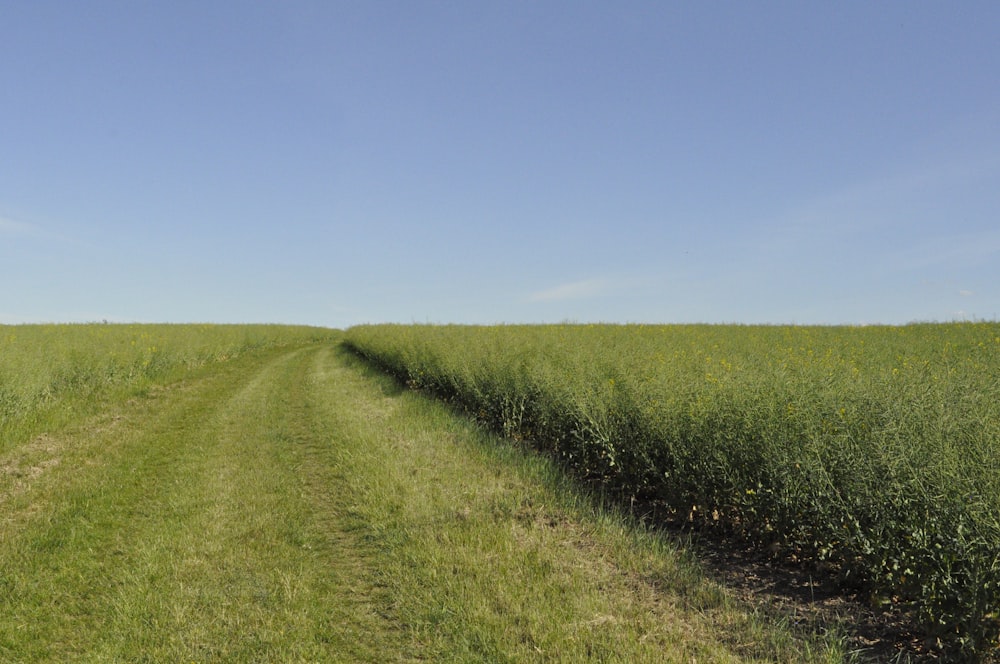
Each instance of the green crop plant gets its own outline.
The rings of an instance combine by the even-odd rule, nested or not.
[[[565,325],[543,326],[358,326],[347,331],[346,343],[355,351],[414,387],[436,392],[507,436],[526,439],[560,457],[582,477],[630,498],[652,501],[681,520],[818,561],[839,572],[845,582],[868,593],[874,603],[894,601],[909,607],[927,634],[954,661],[981,661],[996,655],[1000,628],[1000,326],[996,322],[875,327]]]

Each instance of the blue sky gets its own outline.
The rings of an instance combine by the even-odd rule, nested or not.
[[[996,319],[1000,313],[1000,4],[996,2],[259,2],[0,2],[0,321],[285,322],[341,327],[366,322],[582,322],[903,323],[915,320]]]

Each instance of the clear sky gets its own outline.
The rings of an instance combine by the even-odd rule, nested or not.
[[[0,321],[284,322],[343,327],[364,322],[582,322],[903,323],[915,320],[996,319],[1000,313],[1000,2],[566,2],[106,1],[0,0]]]

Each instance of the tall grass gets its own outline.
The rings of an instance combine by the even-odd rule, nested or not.
[[[509,436],[528,438],[560,456],[582,475],[616,490],[659,503],[686,520],[821,561],[840,572],[846,582],[867,590],[874,602],[905,602],[928,634],[955,661],[980,661],[996,655],[1000,626],[1000,325],[992,323],[874,327],[669,326],[360,326],[346,332],[349,346],[414,386],[437,391]]]
[[[266,325],[132,325],[75,324],[71,325],[28,325],[0,326],[0,449],[20,439],[59,409],[72,409],[96,400],[114,389],[140,390],[153,383],[211,362],[225,361],[253,349],[331,337],[332,331],[319,328]]]

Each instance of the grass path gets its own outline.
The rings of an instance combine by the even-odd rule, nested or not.
[[[544,460],[492,439],[436,402],[402,391],[334,346],[315,345],[250,354],[123,404],[109,404],[100,416],[39,438],[0,457],[0,661],[186,662],[625,661],[633,662],[840,661],[839,653],[756,619],[700,578],[670,546],[597,511]]]

